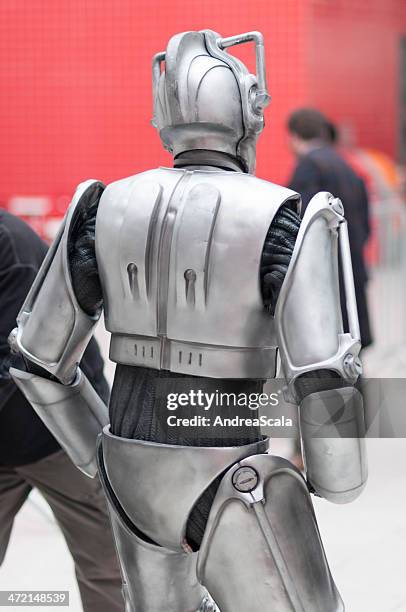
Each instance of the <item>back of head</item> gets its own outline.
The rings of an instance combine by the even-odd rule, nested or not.
[[[329,121],[325,115],[316,109],[312,108],[300,108],[293,112],[288,119],[288,128],[290,133],[295,135],[304,141],[321,140],[327,142],[332,141],[329,132]]]
[[[155,56],[153,61],[154,125],[158,130],[164,147],[176,156],[187,151],[206,150],[224,153],[237,158],[245,172],[255,172],[255,144],[264,124],[263,111],[269,100],[266,88],[262,34],[255,32],[225,39],[209,29],[201,32],[187,32],[175,35],[170,39],[166,51]],[[230,46],[253,40],[256,45],[258,76],[252,75],[241,61],[228,53],[225,49]],[[161,73],[161,65],[164,61],[165,65]]]

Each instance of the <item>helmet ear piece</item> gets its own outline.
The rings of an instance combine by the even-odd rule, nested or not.
[[[258,85],[253,85],[249,93],[250,103],[254,113],[261,115],[264,111],[265,108],[269,105],[271,98],[268,92],[259,90]]]
[[[271,98],[268,93],[260,90],[257,79],[254,75],[250,74],[245,78],[245,89],[248,93],[248,107],[250,116],[252,116],[254,121],[262,121],[263,123],[264,118],[263,116],[264,110],[270,102]]]

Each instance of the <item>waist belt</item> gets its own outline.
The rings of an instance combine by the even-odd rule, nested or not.
[[[137,335],[112,334],[110,348],[110,359],[117,363],[157,369],[162,369],[185,374],[213,378],[246,378],[263,379],[274,378],[276,373],[276,347],[238,347],[193,343],[160,337],[152,337]]]

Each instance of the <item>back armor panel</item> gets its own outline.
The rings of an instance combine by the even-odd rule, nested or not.
[[[262,250],[267,232],[276,212],[286,200],[299,198],[294,192],[242,173],[221,171],[170,169],[160,168],[113,183],[103,193],[98,210],[96,230],[96,252],[104,296],[106,327],[112,334],[110,357],[115,362],[214,378],[269,378],[275,375],[276,342],[273,319],[264,308],[261,295],[259,273]]]

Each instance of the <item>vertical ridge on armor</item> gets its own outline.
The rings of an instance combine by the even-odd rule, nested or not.
[[[191,173],[186,171],[181,177],[177,183],[171,194],[164,217],[162,224],[158,250],[158,275],[157,292],[158,296],[157,303],[157,326],[158,336],[166,337],[167,331],[167,308],[169,288],[170,258],[173,234],[175,227],[176,218],[182,205],[187,184],[191,177]]]

